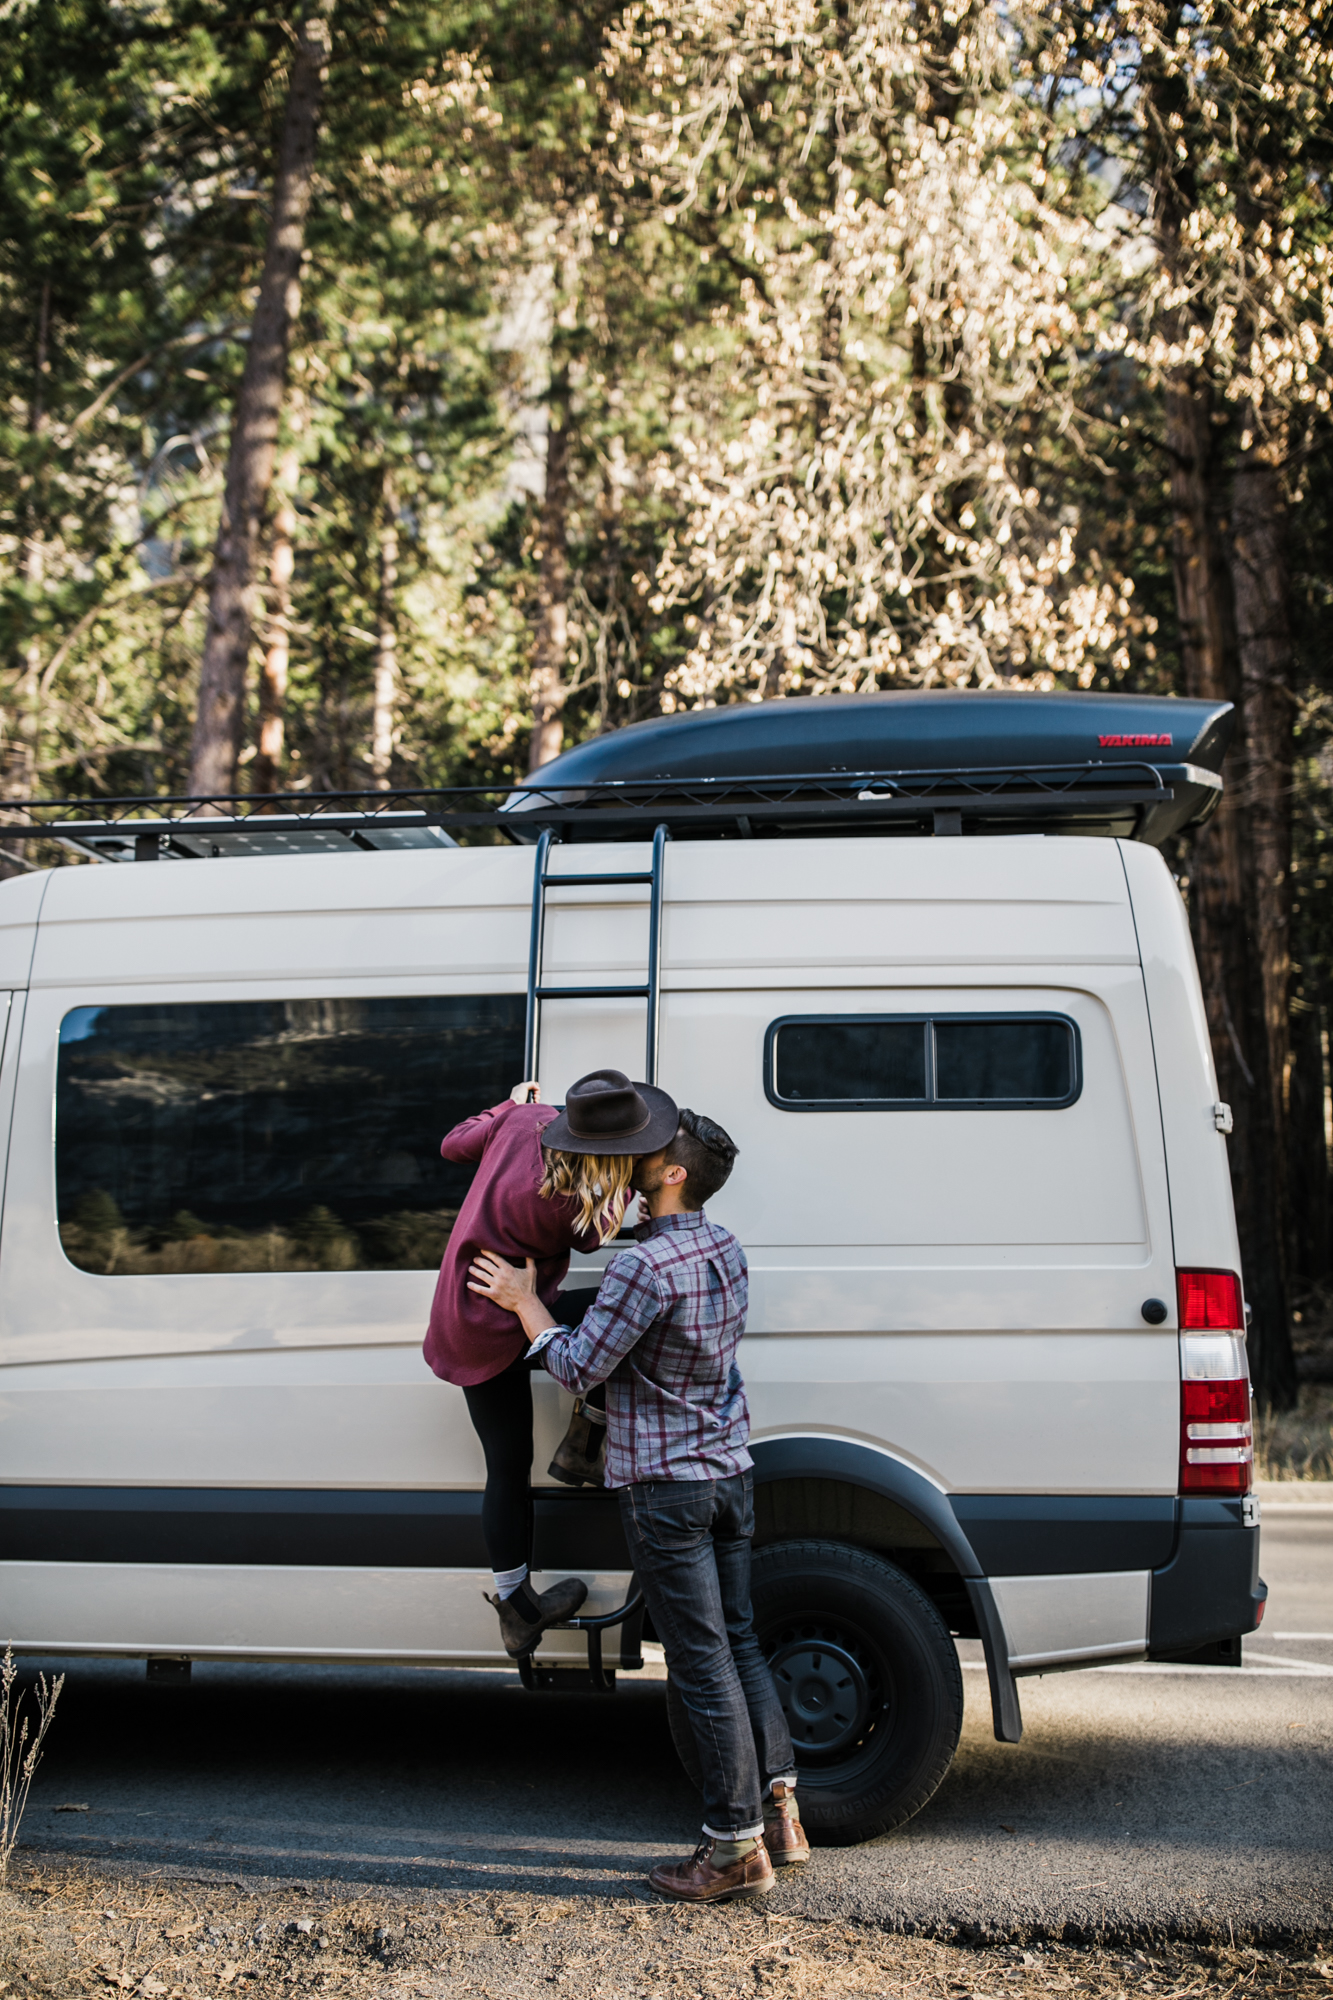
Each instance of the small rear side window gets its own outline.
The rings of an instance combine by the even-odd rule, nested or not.
[[[1081,1090],[1081,1049],[1076,1024],[1060,1014],[982,1014],[978,1015],[833,1015],[784,1017],[770,1024],[765,1045],[765,1089],[770,1102],[789,1111],[813,1110],[1061,1108],[1075,1102]]]

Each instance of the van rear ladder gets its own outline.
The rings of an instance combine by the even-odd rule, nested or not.
[[[646,1001],[646,1037],[643,1082],[656,1084],[659,1052],[661,938],[665,848],[670,835],[666,824],[659,824],[654,831],[651,867],[645,871],[602,871],[572,874],[549,872],[548,861],[556,836],[547,828],[538,839],[534,867],[523,1076],[535,1080],[538,1072],[542,1004],[549,1001],[580,998],[637,998]],[[546,892],[550,886],[599,886],[612,884],[649,886],[649,933],[646,984],[543,985],[544,933],[547,907]],[[531,1652],[520,1656],[516,1662],[523,1685],[531,1691],[567,1689],[605,1693],[614,1692],[614,1678],[602,1665],[601,1632],[622,1624],[621,1660],[639,1665],[645,1599],[633,1576],[625,1603],[608,1614],[570,1618],[562,1628],[584,1631],[589,1649],[587,1670],[535,1665]]]
[[[537,841],[533,886],[523,1076],[536,1079],[539,1054],[542,1004],[550,1000],[591,998],[637,998],[646,1001],[647,1019],[643,1082],[657,1084],[660,1013],[660,965],[665,847],[670,835],[667,825],[659,824],[654,831],[651,868],[645,871],[605,871],[565,874],[548,872],[548,858],[557,838],[550,829],[544,830]],[[542,984],[547,889],[551,886],[586,886],[637,883],[649,886],[649,937],[646,984],[550,986]]]

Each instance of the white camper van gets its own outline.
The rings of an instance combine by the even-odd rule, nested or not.
[[[261,817],[157,801],[45,809],[46,830],[98,859],[0,885],[0,1131],[8,1140],[0,1250],[0,1639],[39,1653],[503,1665],[480,1531],[482,1460],[459,1391],[433,1377],[420,1355],[435,1269],[467,1181],[437,1150],[447,1128],[535,1072],[553,1102],[580,1072],[611,1064],[658,1081],[731,1131],[741,1157],[714,1211],[747,1248],[752,1304],[741,1359],[752,1408],[757,1510],[755,1613],[793,1729],[805,1823],[824,1841],[864,1839],[917,1811],[947,1771],[961,1723],[957,1636],[983,1640],[998,1736],[1018,1740],[1022,1675],[1138,1657],[1233,1661],[1262,1614],[1242,1296],[1224,1131],[1184,906],[1156,843],[1216,805],[1230,712],[1220,705],[1123,697],[961,694],[790,701],[642,724],[571,752],[520,793],[289,801]],[[640,1665],[643,1624],[612,1495],[551,1484],[542,1471],[568,1420],[568,1397],[538,1374],[533,1559],[543,1585],[571,1573],[591,1583],[584,1628],[552,1632],[523,1671],[530,1686],[607,1688]]]

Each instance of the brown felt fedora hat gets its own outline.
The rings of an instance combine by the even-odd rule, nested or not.
[[[604,1069],[582,1076],[569,1089],[563,1110],[542,1130],[541,1141],[545,1148],[574,1153],[612,1155],[645,1155],[658,1151],[675,1137],[679,1122],[678,1107],[666,1092],[645,1083],[635,1083],[619,1070]]]

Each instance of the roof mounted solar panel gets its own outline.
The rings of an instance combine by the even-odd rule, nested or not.
[[[103,860],[181,859],[322,854],[458,845],[441,827],[421,823],[417,813],[358,813],[347,823],[348,815],[313,811],[303,820],[249,809],[227,815],[190,815],[191,801],[140,800],[135,801],[143,818],[121,818],[104,824],[54,823],[40,830]],[[184,809],[155,817],[158,805]],[[251,802],[234,800],[227,803],[245,806]],[[131,802],[108,801],[116,807]],[[317,805],[307,793],[302,799]]]
[[[351,792],[11,802],[0,816],[0,840],[52,839],[110,861],[289,855],[452,845],[485,832],[525,844],[542,837],[587,841],[647,838],[661,825],[677,840],[839,835],[1053,833],[1117,836],[1155,844],[1210,815],[1222,796],[1221,766],[1235,717],[1231,704],[1148,696],[950,690],[785,699],[684,712],[627,727],[575,747],[520,786]]]

